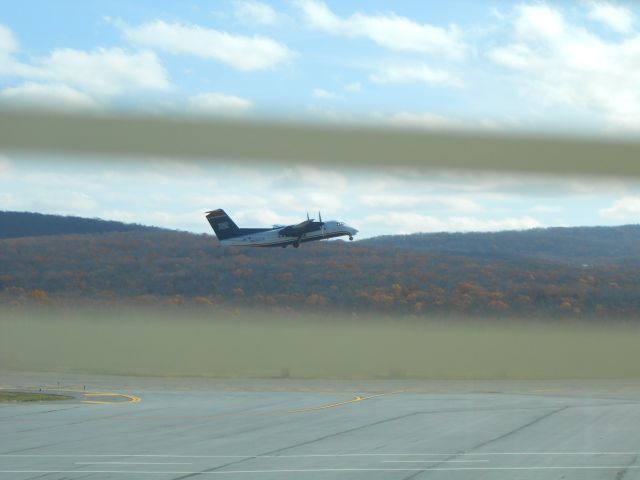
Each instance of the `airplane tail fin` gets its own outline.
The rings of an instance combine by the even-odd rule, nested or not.
[[[219,209],[211,211],[205,213],[207,213],[206,217],[214,231],[219,241],[235,237],[240,235],[240,230],[223,209]]]

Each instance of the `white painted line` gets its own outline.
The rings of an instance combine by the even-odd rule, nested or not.
[[[14,457],[19,458],[43,458],[47,457],[58,458],[153,458],[276,458],[310,458],[325,457],[329,458],[336,457],[398,457],[443,456],[492,456],[511,455],[524,456],[528,455],[543,456],[619,456],[640,455],[640,452],[634,452],[486,452],[482,453],[478,452],[462,453],[458,452],[438,453],[354,453],[332,454],[307,454],[273,455],[248,454],[244,455],[200,455],[170,454],[0,454],[0,458]]]
[[[75,462],[75,465],[192,465],[192,462]]]
[[[54,473],[73,474],[124,474],[129,475],[133,474],[178,475],[213,475],[236,474],[312,473],[335,472],[382,472],[399,471],[412,472],[435,471],[500,471],[545,470],[607,470],[640,469],[640,465],[623,466],[541,466],[519,467],[455,467],[393,468],[327,468],[305,469],[282,469],[260,470],[238,470],[216,471],[150,471],[128,470],[0,470],[0,474],[4,473],[11,474],[50,474]]]
[[[481,460],[441,460],[436,459],[432,460],[384,460],[380,463],[477,463],[488,462],[490,461],[485,459]]]

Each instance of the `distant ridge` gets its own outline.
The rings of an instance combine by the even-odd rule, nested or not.
[[[207,309],[225,306],[257,308],[277,312],[295,310],[423,316],[459,315],[530,318],[589,318],[599,322],[614,319],[640,320],[640,226],[547,229],[490,233],[449,233],[380,237],[356,242],[318,242],[301,249],[220,247],[214,236],[97,220],[0,211],[0,231],[15,238],[0,238],[0,306],[78,302],[96,302],[102,305],[132,304],[159,307],[186,305]]]
[[[631,260],[635,263],[640,263],[640,225],[580,227],[555,227],[513,231],[453,233],[419,233],[404,235],[388,235],[362,240],[358,244],[372,246],[381,246],[437,253],[446,253],[474,257],[506,259],[517,257],[542,259],[569,264],[584,263],[589,264],[619,262]]]
[[[640,264],[640,225],[583,227],[555,227],[513,231],[487,232],[461,232],[419,233],[403,235],[386,235],[360,240],[355,243],[361,246],[392,248],[427,253],[448,254],[474,258],[506,260],[529,259],[545,260],[569,265]],[[96,234],[114,232],[156,231],[160,232],[169,230],[156,227],[107,220],[26,212],[0,211],[0,239],[73,234]]]
[[[159,228],[99,219],[92,219],[73,216],[66,216],[26,212],[0,211],[0,238],[15,238],[73,234],[91,234],[113,232],[141,231],[160,230]]]

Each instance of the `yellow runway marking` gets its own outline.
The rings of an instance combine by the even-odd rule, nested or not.
[[[357,396],[350,400],[335,403],[326,405],[301,409],[290,410],[285,413],[301,413],[317,411],[327,409],[334,408],[375,398],[397,394],[405,392],[402,390],[397,391],[389,392],[363,397],[361,396]]]
[[[93,392],[87,393],[83,392],[83,394],[86,398],[93,397],[116,397],[125,398],[128,400],[125,402],[116,401],[94,400],[82,400],[81,403],[90,404],[98,404],[105,405],[110,404],[127,403],[138,403],[142,400],[139,396],[118,393],[106,392]]]
[[[59,394],[70,393],[79,393],[83,395],[85,399],[80,401],[80,403],[105,405],[112,404],[122,404],[139,403],[143,399],[135,395],[111,392],[87,392],[86,390],[74,389],[70,389],[51,387],[53,388],[45,388],[45,393]],[[125,401],[93,400],[89,399],[92,397],[118,397],[127,400]],[[42,393],[42,390],[37,391],[34,389],[27,389],[26,392],[33,393]],[[5,387],[0,387],[0,390],[5,390]]]

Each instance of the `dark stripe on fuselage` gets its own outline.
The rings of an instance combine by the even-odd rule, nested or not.
[[[234,236],[230,238],[228,238],[229,240],[257,233],[262,233],[268,231],[274,230],[276,229],[264,228],[239,228],[239,234]]]

